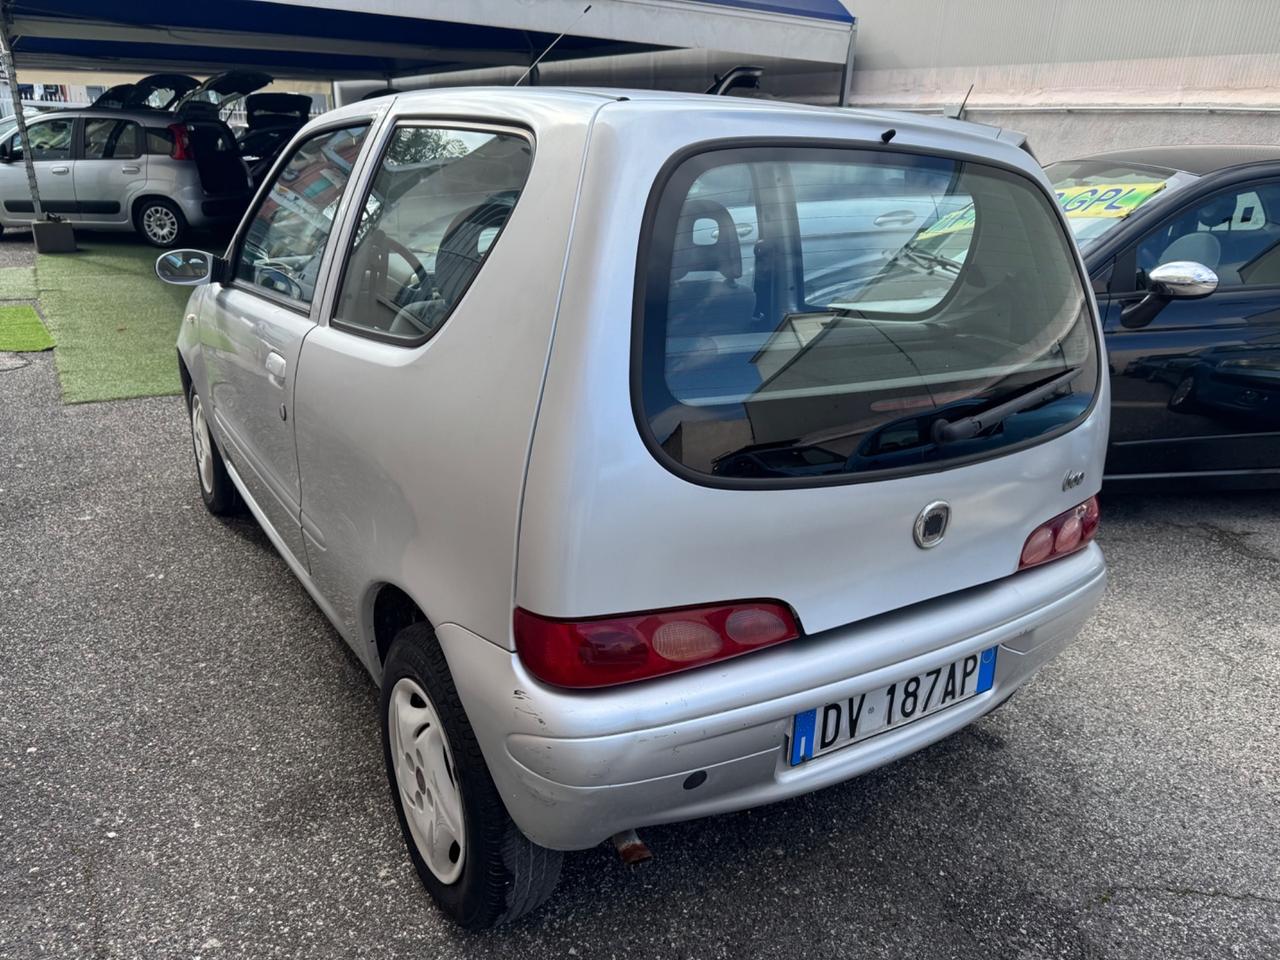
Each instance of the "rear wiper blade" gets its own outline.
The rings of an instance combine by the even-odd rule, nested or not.
[[[1013,415],[1037,405],[1064,387],[1081,374],[1083,367],[1075,367],[1032,389],[981,413],[952,421],[941,419],[935,421],[932,428],[932,438],[936,444],[972,438],[997,425]]]
[[[961,265],[948,258],[911,247],[903,246],[893,259],[907,259],[931,272],[935,269],[940,269],[952,273],[959,273]]]

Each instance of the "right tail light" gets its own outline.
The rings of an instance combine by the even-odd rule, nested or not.
[[[172,145],[169,157],[174,160],[190,160],[194,159],[191,148],[189,132],[187,126],[182,123],[173,123],[167,128],[172,137]]]
[[[1054,517],[1037,527],[1026,539],[1020,557],[1019,570],[1031,568],[1078,551],[1094,538],[1100,522],[1100,509],[1097,497],[1093,496],[1084,502]]]

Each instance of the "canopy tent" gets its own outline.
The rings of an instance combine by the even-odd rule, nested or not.
[[[753,57],[781,55],[842,66],[851,59],[855,20],[838,0],[595,0],[583,16],[587,0],[310,0],[221,0],[199,3],[152,0],[106,3],[101,0],[3,0],[17,67],[206,73],[233,68],[260,69],[279,77],[336,79],[382,78],[443,72],[478,66],[530,65],[561,32],[567,33],[546,56],[549,61],[666,49],[712,49]]]

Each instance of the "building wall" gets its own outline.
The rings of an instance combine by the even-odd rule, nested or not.
[[[851,99],[852,104],[934,112],[956,107],[968,95],[966,118],[1014,128],[1027,134],[1038,156],[1047,161],[1103,150],[1171,142],[1280,143],[1280,0],[1215,0],[1211,3],[1167,0],[845,0],[859,20]]]

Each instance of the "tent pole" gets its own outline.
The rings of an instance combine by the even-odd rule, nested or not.
[[[43,212],[22,103],[17,80],[10,36],[10,17],[9,4],[5,1],[0,21],[0,68],[4,72],[11,94],[15,109],[15,119],[20,141],[23,148],[23,160],[33,204],[33,221],[40,221],[43,217]]]

